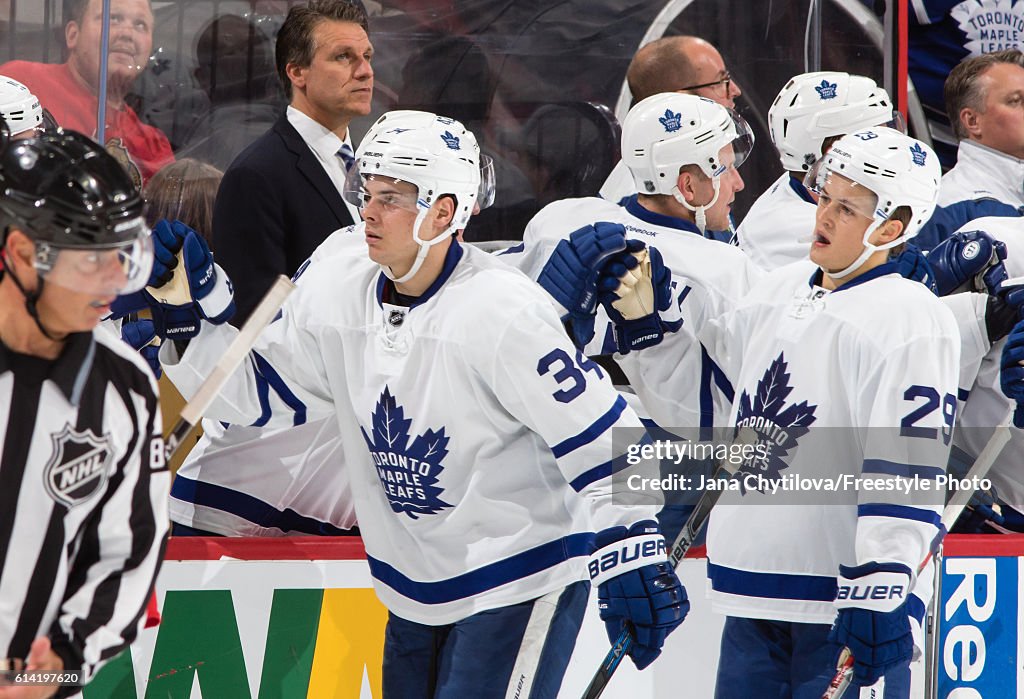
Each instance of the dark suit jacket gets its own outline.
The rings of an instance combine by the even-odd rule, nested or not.
[[[240,153],[225,172],[215,203],[213,221],[213,248],[217,262],[226,270],[234,285],[237,313],[232,322],[238,326],[245,320],[278,274],[292,275],[302,263],[330,233],[354,223],[339,192],[313,153],[283,114],[271,129]]]

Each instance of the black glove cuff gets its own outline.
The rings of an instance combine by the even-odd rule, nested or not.
[[[990,344],[994,344],[1008,335],[1019,320],[1017,308],[1005,302],[998,296],[989,296],[987,303],[985,317],[986,330]]]

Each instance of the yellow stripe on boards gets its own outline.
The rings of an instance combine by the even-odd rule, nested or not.
[[[307,699],[359,699],[365,672],[373,699],[381,699],[383,646],[387,612],[371,589],[359,588],[326,589],[324,591]]]

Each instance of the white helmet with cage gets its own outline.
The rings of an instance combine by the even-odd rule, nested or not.
[[[385,274],[394,281],[405,282],[417,273],[430,248],[466,226],[471,215],[493,203],[494,194],[493,164],[481,152],[475,136],[457,120],[427,112],[411,110],[399,110],[383,114],[371,128],[361,142],[356,153],[355,162],[349,171],[343,195],[347,201],[361,208],[367,201],[366,182],[378,178],[400,181],[415,185],[417,192],[414,202],[411,198],[408,205],[417,215],[411,235],[420,248],[412,269],[400,277],[395,277],[389,267],[384,267]],[[434,239],[424,240],[420,235],[420,227],[432,205],[441,198],[449,195],[455,198],[456,210],[449,227]]]
[[[25,85],[11,78],[4,76],[0,76],[0,113],[7,125],[9,135],[13,136],[40,128],[43,124],[43,111],[38,100]]]
[[[838,136],[873,127],[888,126],[904,131],[901,114],[895,111],[888,93],[868,77],[841,72],[823,71],[800,74],[792,78],[779,93],[769,110],[769,131],[785,169],[792,172],[806,172],[822,155],[822,144],[826,138]]]
[[[934,212],[938,198],[941,170],[937,156],[929,146],[894,129],[881,127],[862,130],[844,136],[813,166],[805,179],[805,185],[819,195],[819,207],[829,201],[829,184],[832,177],[839,176],[854,184],[855,190],[843,204],[872,221],[863,234],[864,250],[854,262],[843,270],[827,273],[834,278],[841,278],[860,267],[874,252],[895,247],[914,237]],[[887,243],[876,245],[869,242],[870,236],[902,207],[910,209],[910,218],[897,238]]]
[[[625,118],[622,131],[622,158],[631,171],[638,193],[648,195],[670,195],[695,214],[698,228],[703,232],[706,224],[705,211],[716,203],[719,195],[720,179],[730,165],[723,160],[722,150],[731,144],[735,157],[732,166],[739,167],[748,157],[754,142],[753,133],[741,116],[721,105],[700,96],[678,93],[660,93],[644,99],[634,105]],[[688,203],[678,189],[679,170],[686,165],[696,165],[714,184],[714,196],[709,203],[696,207]]]

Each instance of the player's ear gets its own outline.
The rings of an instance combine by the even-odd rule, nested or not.
[[[693,173],[686,170],[681,170],[677,178],[677,186],[680,192],[686,201],[692,204],[695,200],[697,195],[695,189],[697,183],[697,179]]]
[[[32,240],[20,230],[12,227],[8,229],[3,248],[6,265],[12,265],[20,270],[24,268],[33,268],[32,261],[35,255],[35,246]]]
[[[456,209],[456,202],[453,196],[449,195],[442,195],[435,204],[433,218],[435,231],[439,234],[450,226],[454,217]]]
[[[889,219],[875,231],[872,237],[875,238],[874,244],[883,244],[891,242],[897,238],[903,233],[904,227],[903,222],[897,219]]]

